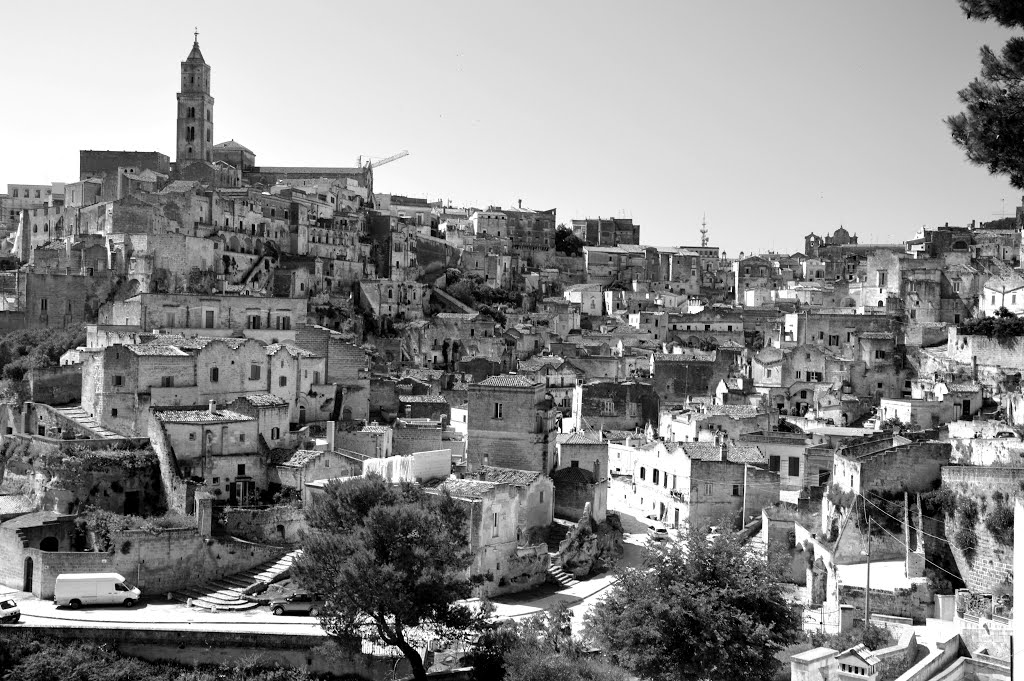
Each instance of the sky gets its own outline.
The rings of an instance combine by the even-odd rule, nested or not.
[[[0,64],[4,64],[0,100],[0,185],[78,180],[78,149],[157,150],[173,158],[178,78],[198,24],[200,47],[212,71],[215,143],[234,138],[255,152],[258,165],[354,166],[357,155],[383,157],[407,149],[410,155],[375,172],[375,190],[449,201],[456,205],[557,208],[559,223],[582,217],[632,217],[641,227],[641,242],[656,245],[696,245],[705,214],[711,242],[735,257],[739,251],[802,251],[804,234],[829,234],[842,224],[864,242],[900,242],[927,226],[992,220],[1012,213],[1022,198],[1005,180],[969,163],[951,141],[943,118],[960,110],[956,93],[977,74],[980,46],[1001,47],[1009,32],[964,18],[955,0],[859,0],[850,3],[807,0],[523,1],[519,2],[429,1],[180,2],[168,4],[96,1],[5,4]]]

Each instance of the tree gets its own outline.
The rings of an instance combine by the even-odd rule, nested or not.
[[[977,165],[985,166],[991,174],[1007,175],[1013,187],[1024,190],[1024,37],[1012,37],[998,55],[987,45],[980,50],[981,74],[957,94],[966,110],[946,118],[954,143],[965,151],[968,160]],[[1017,0],[959,0],[960,6],[968,18],[983,21],[993,20],[1006,28],[1024,28],[1024,6]]]
[[[573,256],[582,256],[585,244],[582,239],[575,235],[573,231],[563,225],[559,225],[555,233],[555,250],[566,255]]]
[[[303,541],[303,551],[292,568],[299,583],[326,600],[318,619],[328,634],[344,643],[366,636],[400,649],[409,661],[415,679],[426,679],[424,663],[416,647],[417,637],[428,634],[440,640],[460,638],[480,624],[482,615],[459,602],[471,596],[471,583],[466,574],[473,557],[468,542],[466,511],[447,494],[428,494],[413,484],[391,485],[377,475],[330,483],[307,511],[309,530]]]
[[[571,634],[571,612],[565,602],[558,602],[552,611],[531,618],[522,623],[506,620],[490,626],[479,638],[469,660],[474,670],[474,679],[485,681],[622,681],[627,677],[623,671],[601,658],[588,655],[582,642]]]
[[[770,681],[781,663],[773,656],[797,640],[799,621],[776,586],[781,562],[770,561],[748,549],[735,531],[723,529],[709,536],[709,526],[694,525],[677,541],[659,544],[647,550],[644,567],[628,570],[586,617],[587,635],[615,661],[636,674],[657,681],[682,678],[705,679],[712,681],[741,679]]]

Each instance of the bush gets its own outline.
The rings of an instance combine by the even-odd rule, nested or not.
[[[813,630],[810,634],[810,640],[816,647],[828,647],[838,650],[845,650],[862,643],[873,651],[892,646],[897,642],[887,628],[874,625],[869,623],[866,628],[862,626],[856,626],[845,632],[838,634],[828,634]]]
[[[961,523],[971,527],[977,524],[979,517],[979,507],[977,502],[971,497],[964,495],[957,495],[956,509],[959,513]]]
[[[973,525],[959,528],[955,533],[953,539],[953,545],[961,551],[969,560],[974,557],[977,547],[978,540],[976,532]]]
[[[1012,508],[1003,503],[998,503],[994,509],[985,517],[984,524],[986,528],[996,541],[1005,546],[1013,546],[1013,538],[1014,516]]]

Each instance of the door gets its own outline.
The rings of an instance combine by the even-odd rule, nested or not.
[[[962,401],[961,419],[966,421],[969,417],[971,412],[971,401],[968,399]]]
[[[214,328],[214,323],[215,313],[211,310],[207,310],[205,313],[205,328]]]
[[[26,557],[24,565],[24,570],[23,591],[32,593],[33,588],[33,559],[30,557]]]
[[[679,508],[675,508],[674,511],[674,527],[678,529],[679,528],[680,518],[680,512]]]
[[[138,491],[130,491],[125,492],[124,505],[124,515],[139,515],[140,504],[139,493]]]

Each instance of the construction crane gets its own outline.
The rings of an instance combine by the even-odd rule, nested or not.
[[[408,150],[403,150],[395,154],[376,161],[373,161],[370,156],[365,157],[366,161],[365,167],[371,167],[376,168],[385,164],[402,158],[409,155]],[[357,166],[361,168],[364,167],[363,162],[364,156],[361,155],[357,157]]]

